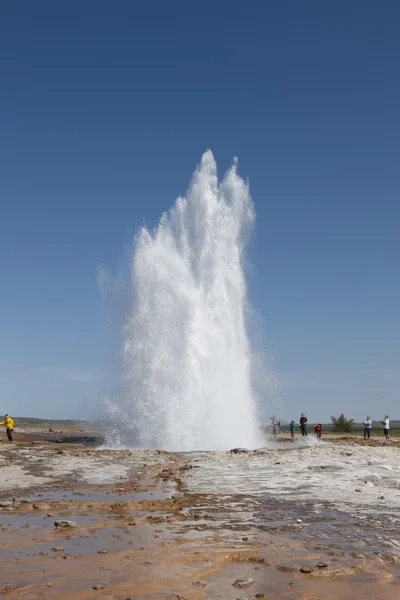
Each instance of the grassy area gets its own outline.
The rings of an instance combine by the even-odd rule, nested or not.
[[[65,425],[61,423],[57,422],[45,422],[38,424],[28,424],[21,422],[16,422],[15,427],[23,428],[25,430],[33,430],[44,431],[51,430],[59,432],[60,431],[66,432],[71,431],[77,431],[85,429],[85,425],[80,423],[75,425]]]
[[[396,437],[400,437],[400,421],[396,420],[392,420],[390,423],[390,432],[391,436]],[[371,435],[383,435],[383,426],[381,421],[373,421],[372,424]],[[354,423],[353,428],[352,434],[358,435],[362,435],[364,431],[364,423]],[[327,433],[333,432],[333,424],[332,423],[328,424],[323,424],[323,430]]]
[[[82,421],[68,419],[64,420],[46,418],[46,419],[30,417],[21,417],[17,416],[13,418],[15,423],[17,423],[20,425],[47,425],[52,424],[63,425],[67,426],[68,425],[79,425]]]
[[[69,419],[65,420],[49,419],[44,419],[29,417],[13,417],[15,427],[21,427],[35,429],[59,429],[64,430],[80,428],[86,427],[84,421],[78,421]]]

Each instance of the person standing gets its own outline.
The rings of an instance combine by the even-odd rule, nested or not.
[[[371,417],[369,416],[368,415],[366,419],[364,422],[364,439],[368,438],[369,439],[370,437],[372,425]]]
[[[389,440],[390,438],[390,423],[388,415],[385,415],[385,419],[382,423],[382,424],[384,428],[384,433],[386,440]]]
[[[295,427],[296,425],[294,420],[293,419],[290,423],[290,429],[291,439],[293,439],[294,441],[295,435]]]
[[[307,430],[307,424],[308,420],[306,416],[302,412],[300,419],[300,426],[301,432],[303,437],[308,435]]]
[[[12,434],[13,430],[14,423],[12,418],[7,414],[6,414],[2,423],[1,421],[0,424],[5,426],[7,435],[9,442],[12,442],[13,440]]]
[[[277,439],[279,434],[279,430],[280,422],[278,418],[274,415],[271,420],[272,422],[272,426],[273,436],[275,440]]]

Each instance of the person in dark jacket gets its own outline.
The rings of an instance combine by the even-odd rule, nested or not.
[[[302,412],[300,419],[300,427],[302,435],[302,436],[306,436],[308,435],[307,430],[307,424],[308,420],[306,416]]]

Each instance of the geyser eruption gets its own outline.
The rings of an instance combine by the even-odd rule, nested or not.
[[[123,331],[123,373],[120,399],[108,406],[117,418],[119,444],[173,450],[209,450],[228,449],[235,446],[254,447],[261,443],[256,414],[256,404],[251,381],[251,351],[245,325],[246,285],[244,273],[244,249],[255,215],[248,187],[237,174],[235,164],[228,172],[222,182],[218,183],[216,165],[212,152],[207,150],[194,174],[186,198],[179,197],[172,208],[162,216],[156,230],[141,229],[135,243],[131,272],[133,307]]]

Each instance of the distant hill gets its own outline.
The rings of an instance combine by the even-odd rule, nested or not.
[[[64,427],[71,426],[82,425],[84,421],[78,420],[74,420],[68,419],[64,420],[56,419],[43,419],[39,418],[18,416],[19,417],[12,417],[16,426],[29,425],[49,425],[66,426]]]

